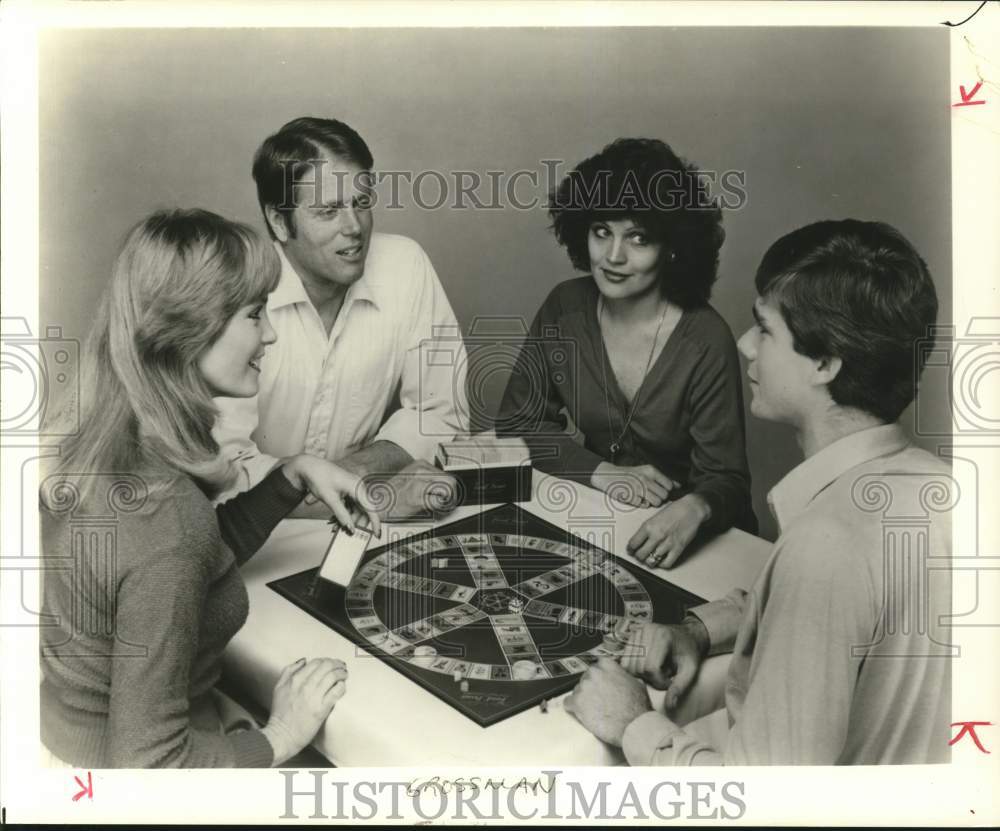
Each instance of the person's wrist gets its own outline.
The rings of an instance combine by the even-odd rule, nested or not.
[[[295,754],[301,748],[295,748],[287,728],[279,721],[273,718],[261,730],[271,746],[273,754],[273,765],[281,765]]]
[[[303,492],[307,489],[303,476],[302,469],[303,454],[287,458],[282,465],[282,472],[289,483],[298,491]]]
[[[609,483],[608,478],[614,475],[618,470],[617,466],[605,461],[601,461],[597,466],[592,473],[590,479],[591,486],[599,490],[604,490]]]
[[[642,693],[644,693],[635,700],[627,723],[630,723],[653,709],[653,705],[645,686],[645,682],[643,682]]]
[[[699,494],[689,493],[682,497],[679,501],[690,507],[698,519],[699,526],[709,520],[712,514],[711,507],[705,498]]]
[[[710,636],[707,629],[702,621],[695,615],[687,614],[681,622],[681,626],[693,640],[699,658],[703,659],[707,656],[710,649]]]

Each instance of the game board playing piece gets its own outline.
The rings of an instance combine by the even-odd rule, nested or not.
[[[508,605],[509,611],[513,614],[519,614],[523,609],[523,602],[519,599],[514,598],[510,601]]]
[[[518,660],[512,666],[512,675],[515,680],[530,680],[535,678],[537,674],[537,666],[535,662],[528,660]]]
[[[469,681],[463,680],[460,684],[460,691],[464,693],[469,692]]]
[[[437,657],[437,649],[429,645],[419,645],[414,650],[414,656],[410,662],[419,667],[429,668]]]
[[[453,680],[457,683],[463,681],[463,674],[460,669],[453,672]]]

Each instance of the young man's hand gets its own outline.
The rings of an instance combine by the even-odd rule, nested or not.
[[[625,730],[634,719],[651,710],[652,705],[644,683],[628,673],[613,659],[604,657],[585,671],[576,689],[565,699],[564,708],[600,740],[620,748]]]
[[[665,704],[668,710],[673,709],[690,688],[709,649],[709,635],[698,617],[688,616],[681,625],[666,625],[653,623],[635,624],[624,620],[610,637],[626,644],[620,655],[621,667],[659,690],[666,690]]]

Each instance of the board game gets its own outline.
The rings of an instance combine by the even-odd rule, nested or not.
[[[267,584],[274,590],[485,728],[572,688],[586,667],[603,655],[614,655],[617,647],[605,637],[621,619],[678,623],[688,608],[703,602],[700,598],[650,574],[510,503],[366,552],[348,588],[314,578],[318,569],[310,569]]]

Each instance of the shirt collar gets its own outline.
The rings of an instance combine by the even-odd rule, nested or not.
[[[281,272],[278,285],[268,298],[268,310],[272,311],[285,306],[301,303],[311,303],[300,277],[287,258],[281,245],[276,240],[273,245],[278,254],[281,265]],[[372,252],[370,245],[365,271],[360,279],[350,286],[344,300],[345,308],[358,299],[370,302],[378,309],[381,305],[378,298],[377,281],[371,278]]]
[[[789,472],[768,494],[768,503],[781,531],[800,514],[819,493],[848,470],[873,459],[901,451],[909,442],[898,424],[892,423],[862,430],[844,437],[825,447]]]

